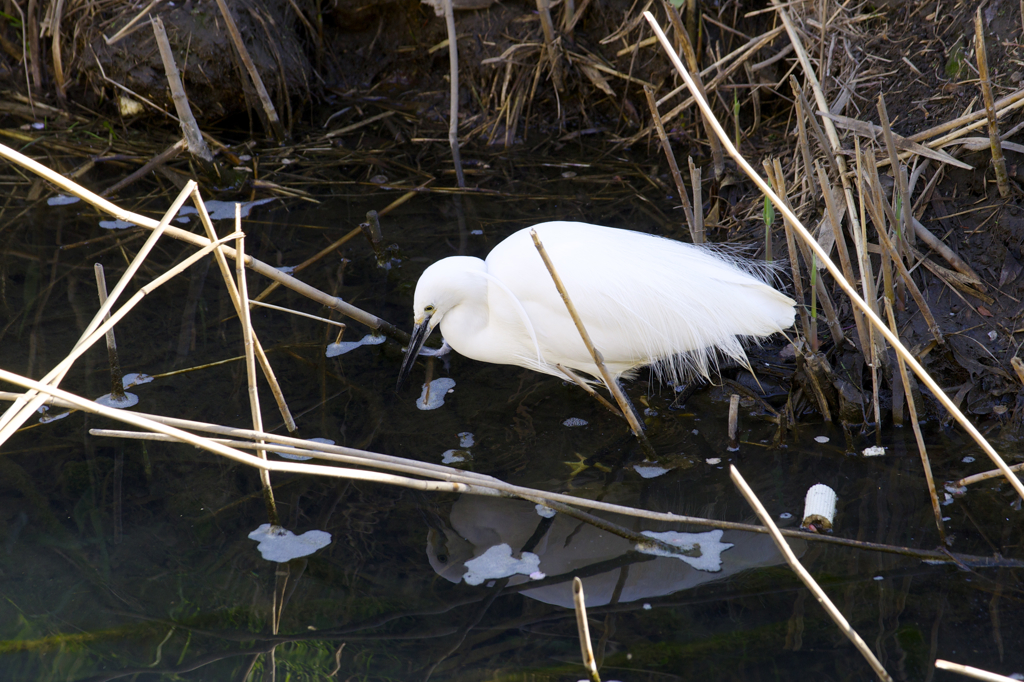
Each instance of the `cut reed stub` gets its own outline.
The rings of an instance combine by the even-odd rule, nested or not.
[[[826,485],[818,483],[811,487],[806,493],[803,517],[800,527],[813,532],[831,531],[836,512],[837,498],[836,492]]]

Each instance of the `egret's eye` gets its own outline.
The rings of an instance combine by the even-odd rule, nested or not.
[[[424,312],[430,314],[431,314],[436,311],[435,310],[435,306],[433,305],[429,305],[424,308]]]

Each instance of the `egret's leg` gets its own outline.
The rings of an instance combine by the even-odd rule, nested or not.
[[[639,412],[624,390],[621,383],[618,379],[613,379],[621,392],[626,404],[632,412],[637,422],[643,430],[646,430],[643,414]]]
[[[556,366],[563,374],[574,382],[615,415],[622,417],[622,413],[609,402],[609,401],[599,394],[578,375],[568,368],[558,364]]]
[[[695,377],[683,386],[669,407],[670,410],[682,410],[686,402],[695,392],[707,386],[710,383],[702,377]]]

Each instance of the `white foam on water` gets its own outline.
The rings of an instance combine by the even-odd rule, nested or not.
[[[312,457],[288,453],[274,451],[270,451],[284,458],[297,461],[305,461],[313,459]],[[334,445],[336,441],[318,437],[316,438],[305,439],[309,442],[314,443],[319,443],[329,445]]]
[[[107,394],[95,399],[95,402],[104,406],[116,409],[124,409],[132,407],[138,404],[139,400],[137,395],[126,391],[124,400],[116,400],[111,394]]]
[[[455,380],[448,378],[440,378],[430,382],[429,386],[425,384],[421,395],[416,402],[416,406],[421,410],[432,410],[441,407],[444,403],[444,398],[447,394],[456,384]]]
[[[669,469],[656,465],[646,465],[636,464],[633,468],[642,478],[647,479],[655,478],[665,474],[669,471]]]
[[[212,200],[204,202],[208,213],[212,220],[217,220],[234,219],[235,215],[235,203],[241,203],[241,218],[247,218],[252,208],[269,202],[276,199],[271,197],[248,202],[231,202]],[[181,216],[193,215],[198,213],[197,209],[192,206],[183,206],[179,211],[178,215]]]
[[[656,556],[673,557],[683,561],[696,569],[709,572],[717,572],[721,570],[721,552],[733,547],[733,544],[720,542],[723,532],[720,528],[703,533],[686,533],[671,531],[662,532],[644,531],[642,534],[684,549],[691,549],[699,546],[701,557],[691,557],[665,551],[655,547],[649,548],[637,544],[636,550],[642,553]]]
[[[539,556],[529,552],[522,552],[522,559],[514,559],[509,544],[502,543],[491,547],[483,554],[471,560],[465,562],[467,571],[463,577],[466,583],[470,585],[480,585],[486,580],[503,578],[516,574],[530,575],[539,572]]]
[[[310,555],[331,543],[331,534],[323,531],[315,530],[308,531],[298,536],[286,529],[268,524],[263,524],[249,534],[248,538],[258,542],[257,548],[265,560],[282,563],[301,557]]]
[[[369,334],[358,341],[345,341],[329,344],[326,349],[325,355],[329,358],[345,354],[359,347],[366,345],[380,345],[386,340],[384,336],[377,336]]]

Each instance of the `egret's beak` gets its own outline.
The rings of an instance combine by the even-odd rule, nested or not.
[[[396,391],[400,390],[405,383],[418,356],[427,338],[430,334],[432,330],[432,325],[430,324],[431,314],[427,313],[421,322],[416,324],[413,330],[401,368],[396,387]]]

